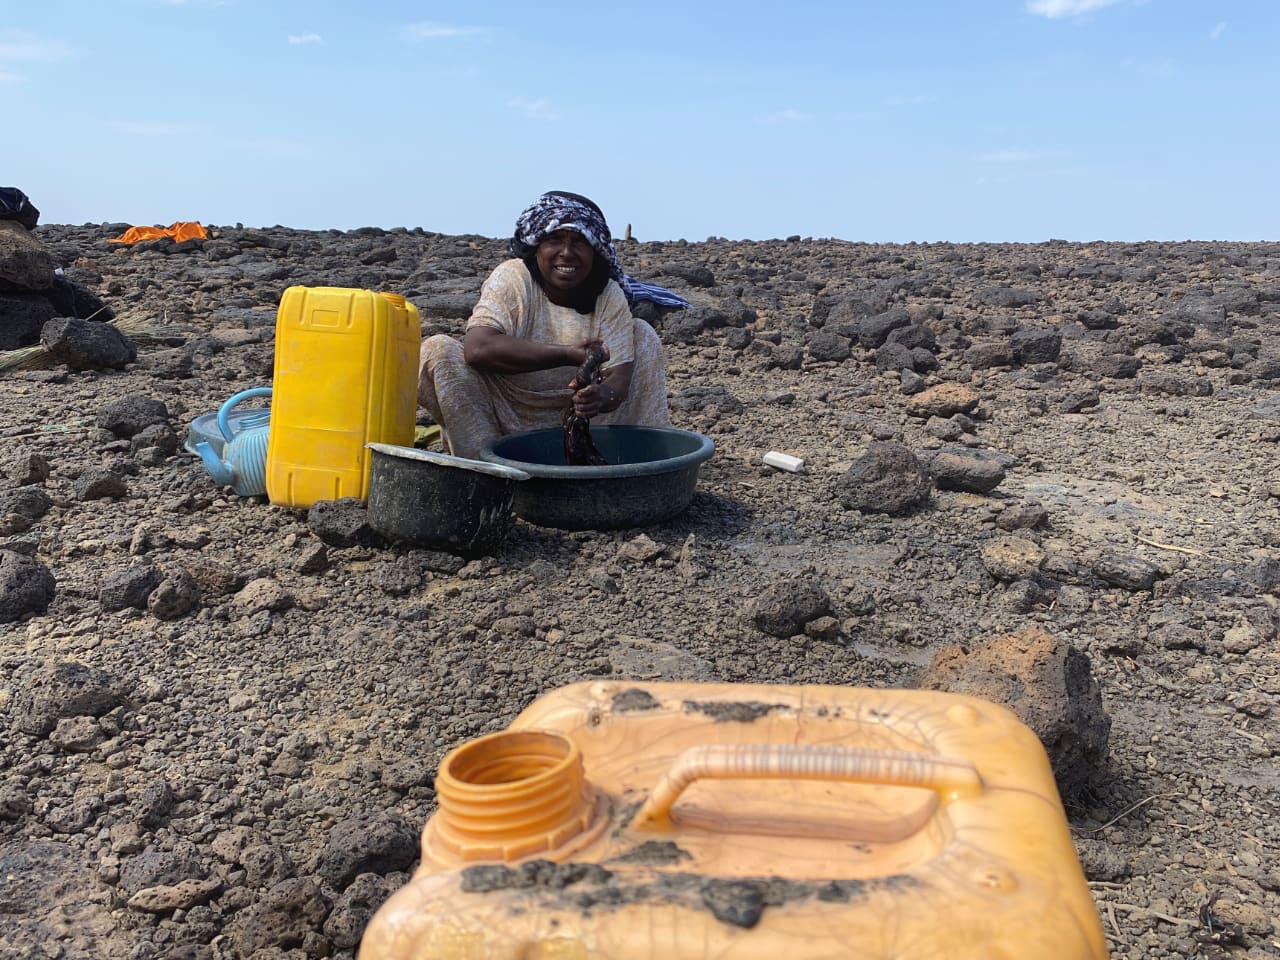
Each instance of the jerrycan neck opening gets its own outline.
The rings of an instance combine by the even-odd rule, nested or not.
[[[400,294],[392,292],[383,291],[379,294],[397,308],[403,309],[406,304],[406,297]]]
[[[479,738],[457,747],[442,760],[435,783],[439,808],[424,834],[424,857],[442,865],[481,861],[507,863],[536,855],[553,861],[567,856],[597,837],[607,823],[605,797],[594,789],[586,777],[582,755],[576,744],[561,733],[546,731],[503,731]]]

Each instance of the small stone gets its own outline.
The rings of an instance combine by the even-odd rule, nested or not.
[[[432,773],[428,766],[413,758],[407,758],[389,764],[382,769],[381,778],[383,785],[402,794],[415,787],[430,783],[432,779]]]
[[[121,866],[120,886],[127,893],[131,895],[149,887],[172,886],[187,880],[205,880],[208,876],[208,871],[193,852],[164,851],[154,848],[147,848],[123,862]]]
[[[73,491],[76,498],[81,501],[88,501],[106,499],[119,499],[128,496],[128,489],[124,479],[112,471],[104,468],[96,468],[84,471],[73,484]]]
[[[116,611],[128,608],[146,609],[149,595],[160,583],[163,577],[160,571],[150,566],[143,566],[118,571],[107,578],[99,588],[99,600],[105,611]]]
[[[250,582],[237,594],[233,602],[238,612],[244,616],[253,616],[263,611],[280,612],[291,608],[295,603],[295,598],[286,592],[277,581],[267,578],[260,578]]]
[[[1246,624],[1230,628],[1225,631],[1223,638],[1223,649],[1234,654],[1240,654],[1247,653],[1261,645],[1264,639],[1261,634],[1254,626]]]
[[[162,401],[153,398],[134,395],[125,397],[110,404],[100,412],[96,420],[96,425],[111,432],[118,437],[128,439],[152,424],[167,424],[169,420],[169,411]]]
[[[303,545],[292,568],[300,573],[309,574],[323,572],[329,565],[327,548],[323,542],[309,541]]]
[[[493,623],[492,632],[494,636],[506,639],[525,638],[534,636],[537,631],[537,623],[533,618],[525,615],[515,615],[501,618]]]
[[[0,550],[0,624],[17,621],[27,614],[44,612],[55,595],[55,580],[49,569],[33,558],[10,550]]]
[[[655,559],[663,553],[665,548],[653,540],[646,534],[641,534],[624,544],[619,550],[619,556],[624,559],[642,562],[647,562]]]
[[[958,413],[971,413],[978,408],[980,398],[973,390],[963,385],[947,383],[930,388],[910,397],[906,403],[906,410],[909,415],[927,420],[931,416],[946,418]]]
[[[137,358],[137,350],[129,339],[113,324],[68,317],[57,317],[44,324],[40,336],[40,343],[55,361],[66,364],[72,370],[122,369]]]
[[[1045,556],[1043,549],[1033,542],[1023,538],[1012,536],[1001,536],[983,545],[981,552],[981,558],[984,568],[996,579],[1009,582],[1032,578],[1039,570]]]
[[[1041,504],[1033,502],[1012,505],[1002,510],[995,518],[995,523],[998,528],[1007,532],[1022,529],[1032,529],[1043,526],[1048,521],[1048,512]]]
[[[1005,469],[998,459],[978,451],[943,450],[927,460],[927,469],[935,485],[941,489],[953,490],[983,494],[990,493],[1006,478]]]
[[[314,881],[308,878],[297,877],[281,881],[270,888],[245,915],[241,922],[240,953],[246,956],[275,947],[283,950],[301,946],[310,956],[321,956],[329,953],[328,949],[319,949],[314,952],[307,952],[304,944],[311,943],[323,926],[331,907],[331,901]]]
[[[361,873],[335,901],[330,915],[324,924],[323,933],[340,949],[349,950],[357,946],[367,925],[376,911],[387,898],[395,887],[385,878],[373,873]]]
[[[311,506],[307,515],[308,526],[315,535],[328,545],[339,548],[358,546],[381,546],[384,542],[381,536],[369,526],[367,512],[364,502],[358,498],[348,497],[335,500],[319,501]]]
[[[239,861],[245,872],[245,882],[252,887],[259,887],[291,877],[294,873],[294,865],[286,850],[268,843],[260,843],[248,847],[243,853]]]
[[[144,828],[154,830],[163,824],[172,810],[177,798],[168,782],[160,781],[151,784],[145,788],[139,802],[140,822]]]
[[[37,520],[44,516],[52,506],[52,500],[44,490],[33,486],[27,486],[8,491],[0,492],[0,514],[16,514],[31,520]]]
[[[690,533],[686,538],[682,546],[679,558],[676,565],[676,571],[686,581],[698,580],[706,577],[708,572],[704,564],[699,560],[697,548],[696,534]]]
[[[185,910],[208,901],[221,890],[221,881],[215,878],[210,878],[205,880],[189,879],[173,885],[163,885],[144,888],[129,898],[126,906],[137,911],[157,914],[170,913],[179,909]]]
[[[114,678],[101,670],[65,660],[43,669],[19,675],[12,704],[9,711],[10,721],[19,730],[34,737],[47,737],[62,719],[83,716],[100,717],[120,706],[122,701],[114,689]]]
[[[757,628],[768,635],[784,638],[803,633],[807,624],[820,618],[830,617],[832,610],[830,598],[820,583],[808,577],[786,578],[767,585],[747,606],[747,618]]]
[[[584,579],[589,586],[606,594],[617,594],[620,590],[618,583],[605,569],[598,567],[593,567],[586,572]]]
[[[147,604],[148,612],[157,619],[166,621],[179,619],[194,610],[199,605],[199,590],[194,580],[184,571],[179,570],[167,575],[150,595]]]
[[[78,798],[69,803],[63,802],[52,803],[40,813],[42,822],[55,833],[70,835],[83,833],[93,825],[102,807],[102,800],[96,796]]]
[[[19,486],[26,486],[45,482],[50,475],[51,469],[49,461],[38,453],[31,451],[24,451],[14,456],[7,465],[5,472],[12,481]]]
[[[821,616],[809,622],[804,625],[804,634],[813,639],[828,641],[833,641],[839,638],[841,631],[841,625],[839,620],[832,616]]]
[[[16,821],[33,811],[33,802],[25,789],[15,780],[8,780],[0,784],[0,821]]]
[[[106,738],[101,726],[94,717],[80,716],[61,719],[49,736],[50,743],[62,750],[71,753],[89,753]]]
[[[228,565],[206,557],[198,557],[186,563],[184,568],[197,585],[202,596],[213,597],[229,595],[241,590],[245,583],[245,579],[242,573]]]
[[[1150,591],[1159,577],[1159,570],[1147,561],[1134,557],[1125,557],[1112,556],[1102,558],[1093,565],[1093,572],[1100,579],[1107,583],[1133,592]]]
[[[370,820],[350,819],[340,821],[331,830],[325,846],[318,856],[311,872],[339,888],[344,887],[359,874],[365,872],[386,873],[407,868],[418,858],[418,834],[395,813],[380,815]]]
[[[932,485],[924,468],[912,452],[902,444],[890,441],[873,441],[862,456],[856,459],[840,480],[839,494],[841,502],[846,508],[870,513],[899,514],[908,512],[928,500]]]
[[[306,771],[305,764],[299,758],[282,754],[274,760],[268,770],[271,775],[279,776],[289,779],[295,779],[303,775]]]

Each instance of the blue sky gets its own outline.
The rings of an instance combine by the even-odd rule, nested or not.
[[[581,191],[601,203],[617,235],[630,223],[637,239],[763,239],[796,235],[868,241],[1280,240],[1280,4],[1274,0],[735,0],[556,3],[255,0],[0,0],[0,185],[24,189],[49,223],[199,221],[320,228],[417,226],[448,233],[507,236],[520,209],[547,188]]]

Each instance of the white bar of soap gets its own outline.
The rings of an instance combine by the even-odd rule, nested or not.
[[[767,465],[787,472],[796,473],[801,471],[804,466],[804,460],[800,458],[776,451],[770,451],[763,456],[763,463]]]

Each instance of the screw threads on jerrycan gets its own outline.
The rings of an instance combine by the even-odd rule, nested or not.
[[[552,731],[503,731],[468,742],[450,752],[442,762],[435,782],[439,809],[423,837],[424,855],[440,867],[478,861],[511,862],[537,854],[545,859],[559,860],[594,840],[607,823],[599,798],[586,779],[581,751],[568,737]]]
[[[293,286],[285,290],[277,313],[271,425],[267,459],[267,492],[273,504],[306,509],[318,501],[348,497],[367,498],[370,454],[365,445],[371,442],[410,446],[413,441],[421,328],[417,307],[398,294],[350,288]]]

